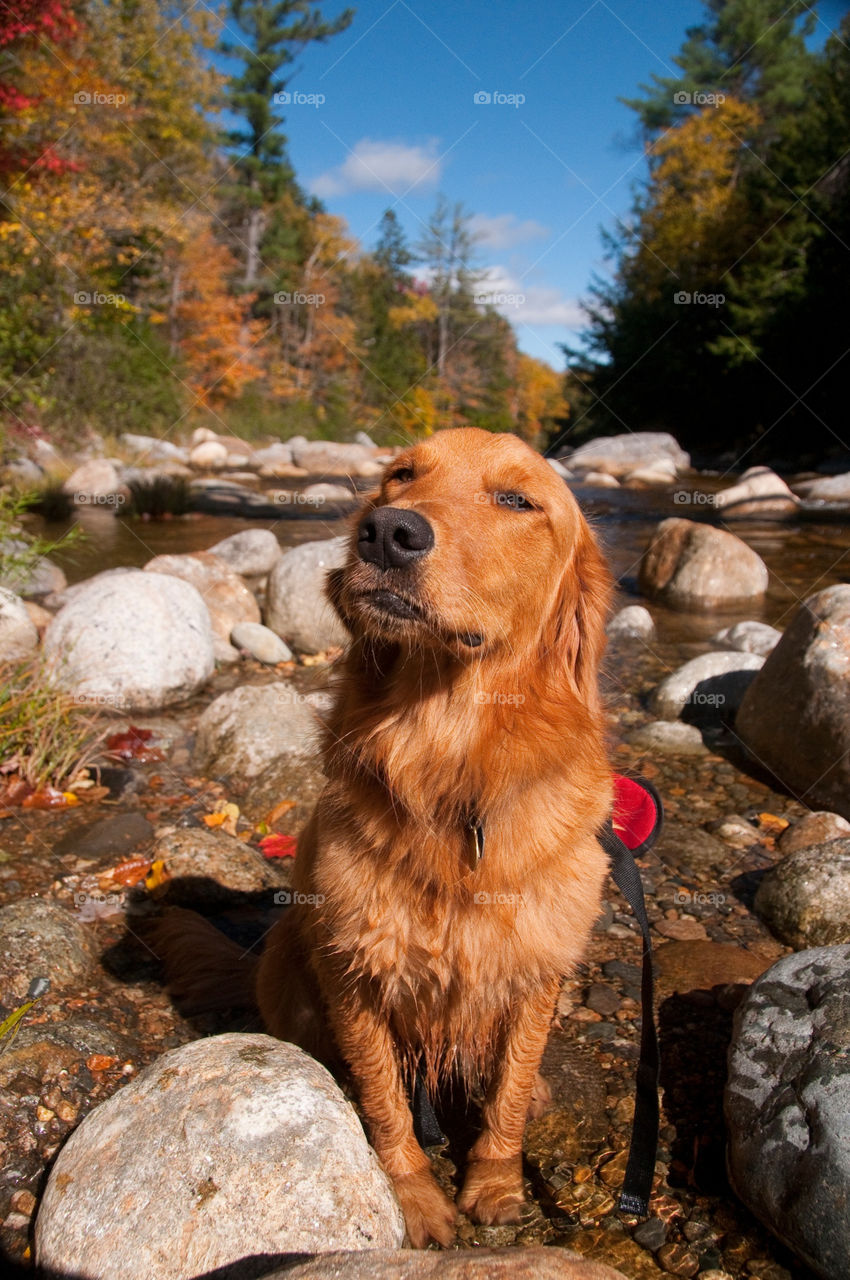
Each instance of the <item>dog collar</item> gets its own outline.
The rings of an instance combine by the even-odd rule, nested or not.
[[[473,815],[465,822],[465,849],[467,866],[471,872],[475,871],[484,855],[485,843],[485,833],[483,824],[478,820],[477,816]]]

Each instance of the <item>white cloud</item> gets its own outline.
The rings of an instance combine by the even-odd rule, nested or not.
[[[533,220],[518,221],[513,213],[493,216],[475,215],[471,221],[471,226],[480,245],[492,249],[499,250],[508,249],[520,244],[547,236],[549,232],[548,228]]]
[[[476,289],[476,297],[482,304],[489,303],[515,326],[527,325],[531,326],[554,325],[573,330],[584,328],[588,320],[577,300],[566,298],[557,287],[535,285],[518,278],[499,266],[491,266]]]
[[[401,195],[414,186],[435,184],[440,177],[441,162],[436,152],[436,139],[423,146],[410,146],[400,143],[383,142],[365,138],[357,142],[345,161],[340,165],[320,175],[309,184],[309,192],[322,199],[362,190],[380,191]]]

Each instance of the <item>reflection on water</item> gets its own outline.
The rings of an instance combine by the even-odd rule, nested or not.
[[[729,526],[764,559],[771,573],[769,592],[762,606],[727,614],[715,612],[705,616],[683,614],[652,605],[660,636],[673,643],[705,640],[720,627],[743,617],[756,617],[784,629],[796,604],[814,591],[850,579],[850,524],[802,522],[767,524],[742,521]],[[324,519],[248,520],[231,516],[189,516],[160,521],[125,519],[105,508],[77,508],[76,521],[88,536],[66,552],[61,549],[53,555],[73,583],[116,565],[140,567],[156,554],[204,550],[229,534],[257,527],[273,529],[283,548],[344,533],[347,521]],[[636,579],[641,555],[659,521],[673,515],[705,519],[705,510],[681,502],[681,490],[602,490],[577,487],[575,491],[597,533],[619,585],[618,604],[633,603],[637,592]],[[34,527],[50,540],[62,537],[69,525],[34,522]]]

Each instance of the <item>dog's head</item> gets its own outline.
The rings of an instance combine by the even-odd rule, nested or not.
[[[329,596],[353,635],[420,649],[450,650],[456,657],[478,660],[488,654],[504,653],[517,661],[550,660],[574,676],[578,685],[595,680],[608,592],[608,575],[587,523],[567,487],[543,458],[516,436],[467,428],[442,431],[404,451],[387,466],[379,492],[368,499],[356,524],[346,565],[330,575]]]

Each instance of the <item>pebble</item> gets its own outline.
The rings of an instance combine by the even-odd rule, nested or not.
[[[653,1252],[661,1247],[665,1242],[668,1231],[668,1224],[662,1219],[658,1217],[650,1217],[633,1230],[633,1239],[643,1247]]]
[[[661,1246],[656,1255],[657,1260],[663,1269],[671,1274],[684,1277],[691,1277],[699,1271],[699,1258],[684,1245],[671,1242]]]

